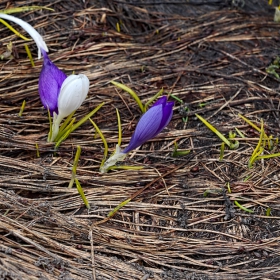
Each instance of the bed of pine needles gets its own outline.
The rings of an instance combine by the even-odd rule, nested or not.
[[[112,0],[58,1],[1,1],[0,9],[19,6],[46,5],[55,11],[41,10],[15,14],[35,27],[43,36],[49,48],[49,56],[54,63],[69,75],[73,72],[87,74],[91,83],[89,95],[75,115],[79,120],[101,103],[106,103],[92,118],[106,137],[111,154],[118,140],[116,107],[121,115],[123,136],[122,148],[127,144],[141,115],[139,108],[130,95],[112,85],[111,80],[123,83],[135,91],[144,103],[162,88],[165,94],[170,94],[182,100],[182,104],[176,101],[172,121],[161,134],[130,154],[125,161],[125,165],[144,166],[142,170],[115,170],[105,174],[98,173],[103,156],[104,146],[89,120],[78,129],[55,151],[53,143],[46,143],[49,126],[47,113],[39,99],[38,80],[43,61],[37,59],[37,49],[33,40],[26,43],[1,24],[0,55],[6,53],[8,44],[12,42],[12,52],[0,62],[0,279],[248,279],[277,279],[280,274],[280,157],[256,161],[252,168],[248,168],[248,161],[259,140],[260,134],[237,115],[241,114],[259,127],[262,118],[267,135],[279,136],[279,82],[276,64],[274,74],[268,74],[266,70],[279,55],[279,24],[273,21],[274,9],[265,1],[190,1],[116,1]],[[201,115],[226,136],[237,128],[244,134],[245,138],[239,137],[240,148],[233,150],[226,149],[222,161],[220,155],[221,140],[196,118],[195,114]],[[77,175],[91,208],[87,210],[75,187],[68,189],[77,144],[82,150],[77,170]],[[123,201],[134,195],[138,190],[140,194],[108,220],[107,215]],[[189,154],[176,158],[172,156],[176,141],[179,151],[191,150]],[[25,43],[29,44],[36,66],[31,66],[24,47]],[[255,212],[250,213],[237,207],[234,201]],[[19,111],[24,99],[27,104],[20,118]],[[27,35],[19,26],[11,23],[17,30]],[[273,153],[279,153],[279,146],[275,143]]]

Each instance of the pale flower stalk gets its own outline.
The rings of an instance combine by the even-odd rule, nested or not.
[[[119,145],[117,143],[115,152],[100,168],[100,172],[102,173],[106,173],[110,167],[115,165],[117,162],[122,161],[125,159],[126,155],[126,153],[123,153]]]
[[[0,18],[14,22],[19,25],[32,37],[36,44],[38,49],[38,59],[42,58],[41,57],[41,49],[45,51],[46,52],[48,52],[48,48],[45,42],[40,34],[28,23],[16,17],[6,14],[0,13]]]

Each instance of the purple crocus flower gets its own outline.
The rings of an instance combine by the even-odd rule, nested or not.
[[[18,24],[29,33],[29,34],[35,41],[38,48],[38,59],[40,59],[42,54],[44,58],[44,63],[43,67],[41,71],[39,82],[39,91],[41,100],[45,108],[50,110],[52,116],[54,112],[58,113],[58,109],[57,105],[59,92],[63,82],[67,76],[52,63],[47,54],[48,48],[45,42],[40,34],[28,23],[16,17],[9,15],[0,13],[0,18],[6,19],[14,22]]]
[[[52,130],[49,130],[53,133],[49,133],[48,141],[55,141],[59,131],[59,126],[62,120],[80,107],[87,95],[89,90],[89,79],[83,74],[66,76],[66,74],[57,67],[49,58],[46,52],[42,48],[41,51],[44,59],[44,63],[40,74],[39,81],[39,92],[41,101],[45,108],[49,109],[50,113],[53,117]]]
[[[49,134],[48,141],[54,141],[58,134],[59,130],[59,126],[62,120],[80,107],[82,103],[85,99],[89,90],[89,79],[83,74],[66,76],[49,58],[47,54],[48,48],[41,35],[28,23],[16,17],[0,13],[0,18],[10,20],[18,24],[29,33],[29,34],[35,41],[38,48],[38,59],[40,59],[42,54],[44,59],[44,63],[39,78],[39,92],[41,101],[45,108],[49,110],[53,118],[52,128]]]
[[[135,131],[132,136],[129,145],[121,152],[126,154],[127,153],[143,144],[147,141],[153,138],[161,132],[169,123],[172,117],[173,113],[172,109],[175,102],[167,102],[167,97],[163,96],[142,116],[137,125]]]
[[[173,114],[173,110],[174,102],[167,102],[167,97],[163,96],[141,117],[131,138],[129,145],[122,151],[117,144],[115,152],[100,168],[100,173],[106,173],[110,167],[114,165],[119,161],[123,161],[127,153],[143,144],[147,141],[153,138],[157,135],[167,126],[171,119]]]
[[[46,52],[41,48],[42,55],[43,53],[44,63],[40,74],[39,81],[39,92],[40,98],[42,103],[45,108],[50,110],[51,116],[55,111],[58,115],[58,98],[62,84],[67,77],[65,73],[58,68],[49,58]]]

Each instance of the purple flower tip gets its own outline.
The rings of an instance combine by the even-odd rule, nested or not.
[[[153,106],[143,115],[139,121],[133,134],[129,144],[122,152],[127,153],[136,148],[140,146],[150,139],[154,138],[157,135],[167,126],[171,119],[173,114],[172,110],[175,102],[167,102],[167,97],[163,96],[155,102]]]
[[[49,58],[46,52],[42,49],[41,50],[41,51],[43,55],[44,63],[40,74],[39,81],[39,92],[40,98],[42,103],[45,108],[50,110],[51,115],[53,115],[53,111],[54,112],[58,113],[58,97],[63,81],[67,78],[66,74],[59,69],[58,68]]]

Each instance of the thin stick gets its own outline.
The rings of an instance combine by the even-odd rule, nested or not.
[[[95,262],[94,247],[93,243],[93,239],[92,228],[89,232],[90,241],[91,247],[91,258],[92,268],[92,272],[93,280],[96,280],[96,275]]]

